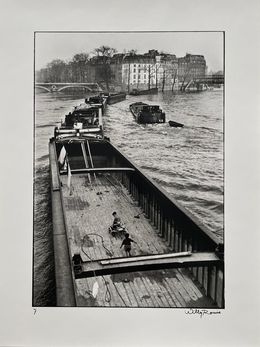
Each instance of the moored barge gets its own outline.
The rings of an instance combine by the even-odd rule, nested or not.
[[[158,92],[158,88],[151,88],[146,90],[140,89],[134,89],[128,94],[130,95],[139,96],[137,95],[142,95],[157,94]]]
[[[217,237],[213,234],[123,154],[104,136],[102,127],[95,132],[80,132],[71,125],[71,132],[62,133],[57,131],[49,143],[53,222],[57,306],[146,307],[179,307],[224,308],[224,281],[223,248]],[[114,237],[109,231],[114,210],[118,213],[132,239],[136,242],[132,249],[132,257],[126,257],[124,250],[120,248],[124,236],[120,233]]]
[[[122,101],[126,99],[126,93],[122,92],[118,93],[110,93],[108,94],[108,98],[107,102],[109,105],[114,104],[118,102]]]

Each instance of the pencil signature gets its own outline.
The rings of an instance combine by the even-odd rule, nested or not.
[[[192,309],[192,308],[188,310],[185,310],[185,314],[190,315],[199,315],[201,319],[204,315],[210,315],[221,314],[221,311],[217,311],[213,310],[215,311],[204,309]]]

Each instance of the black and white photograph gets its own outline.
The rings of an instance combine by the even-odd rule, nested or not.
[[[0,346],[45,346],[134,347],[183,346],[187,347],[234,346],[259,346],[260,275],[259,230],[260,180],[259,59],[260,1],[226,0],[211,1],[205,0],[120,1],[62,0],[2,0],[0,6],[1,115],[0,226],[1,231]]]
[[[208,308],[221,309],[225,308],[224,277],[224,71],[224,32],[35,32],[35,103],[34,248],[33,306],[59,306],[169,308]]]

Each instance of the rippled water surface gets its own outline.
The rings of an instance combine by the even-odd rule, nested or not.
[[[127,96],[126,100],[107,107],[104,122],[106,134],[117,147],[171,194],[178,201],[190,211],[221,239],[223,234],[223,90],[214,90],[200,93],[179,94],[175,95],[169,92],[146,96]],[[54,127],[72,107],[83,101],[85,95],[62,95],[46,93],[36,94],[35,107],[35,205],[34,238],[34,306],[55,305],[54,274],[49,176],[48,141],[53,135]],[[166,123],[153,125],[138,125],[129,110],[129,104],[137,101],[159,104],[166,113]],[[184,124],[184,128],[173,128],[168,125],[168,120],[173,120]]]

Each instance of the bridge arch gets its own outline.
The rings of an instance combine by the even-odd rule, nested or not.
[[[42,89],[48,92],[51,92],[51,90],[46,87],[38,85],[36,85],[35,88]]]
[[[71,88],[83,88],[89,90],[87,91],[92,91],[93,89],[87,86],[77,85],[68,85],[64,86],[58,89],[57,91],[59,92],[66,89]]]

